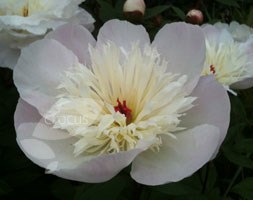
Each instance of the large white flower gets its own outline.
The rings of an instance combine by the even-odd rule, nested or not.
[[[231,34],[235,41],[241,42],[245,42],[246,41],[251,37],[253,36],[253,28],[250,27],[245,24],[239,24],[238,22],[234,21],[233,20],[230,24],[218,22],[213,25],[220,30],[224,29],[228,30]]]
[[[31,160],[42,167],[46,168],[49,172],[64,178],[87,182],[101,182],[110,179],[125,167],[132,163],[131,176],[138,182],[149,185],[156,185],[180,180],[194,172],[215,156],[226,134],[229,122],[230,106],[227,94],[223,87],[210,76],[199,79],[205,58],[205,46],[203,33],[199,27],[182,23],[175,23],[164,26],[159,32],[151,44],[147,33],[143,27],[134,25],[124,21],[113,20],[104,24],[100,31],[96,42],[88,31],[81,26],[73,25],[65,25],[48,34],[45,39],[38,41],[23,49],[19,60],[14,70],[14,80],[21,96],[15,115],[15,123],[18,144]]]
[[[208,25],[204,25],[202,28],[204,32],[205,36],[206,46],[206,58],[202,75],[208,75],[212,74],[215,75],[216,80],[223,84],[226,89],[232,93],[237,94],[231,89],[245,89],[253,86],[253,38],[249,37],[245,42],[239,42],[239,39],[235,40],[232,35],[227,28],[216,28],[216,26]]]
[[[69,22],[83,25],[92,31],[93,27],[94,20],[91,15],[84,10],[78,7],[79,4],[85,0],[52,0],[48,1],[42,0],[1,0],[0,3],[0,66],[13,68],[16,63],[20,53],[20,49],[35,40],[42,37],[49,31]]]

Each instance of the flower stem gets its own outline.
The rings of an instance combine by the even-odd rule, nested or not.
[[[205,192],[207,184],[207,182],[209,174],[210,162],[208,162],[206,166],[205,174],[203,186],[202,190],[202,194]]]
[[[238,167],[238,168],[235,174],[234,175],[232,180],[226,190],[224,194],[224,197],[226,197],[230,191],[234,183],[238,177],[241,172],[243,168],[244,167]]]

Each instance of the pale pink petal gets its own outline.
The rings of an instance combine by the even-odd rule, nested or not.
[[[175,73],[184,74],[188,76],[189,85],[187,89],[190,91],[194,88],[198,81],[200,75],[202,71],[205,58],[205,42],[203,33],[200,27],[193,25],[188,24],[181,22],[177,23],[172,23],[164,26],[157,34],[152,44],[152,46],[158,49],[158,51],[165,60],[168,61],[168,71]]]
[[[51,148],[43,142],[40,141],[35,139],[24,139],[20,141],[20,144],[25,152],[29,152],[29,153],[31,157],[35,157],[43,160],[46,159],[52,159],[56,156],[55,155]]]
[[[209,42],[218,42],[221,31],[222,30],[220,30],[214,26],[213,25],[205,24],[202,26],[202,30],[205,36],[205,39]]]
[[[76,56],[69,50],[64,46],[55,40],[43,39],[44,40],[37,41],[22,50],[21,55],[16,66],[14,70],[14,81],[16,85],[21,97],[39,110],[40,113],[43,113],[47,112],[54,102],[56,96],[59,92],[57,89],[57,87],[60,83],[61,74],[68,69],[78,64],[78,60]]]
[[[139,147],[135,149],[125,152],[121,152],[114,154],[100,156],[89,161],[83,163],[77,166],[77,168],[71,169],[61,169],[57,171],[54,172],[54,174],[67,179],[93,183],[102,182],[106,181],[110,179],[119,173],[120,171],[131,163],[137,155],[147,149],[147,147],[151,144],[147,143],[144,143]]]
[[[116,20],[111,20],[105,23],[101,29],[100,29],[97,40],[97,46],[100,46],[107,43],[108,41],[112,41],[113,42],[120,48],[127,53],[131,48],[133,43],[134,44],[138,42],[141,48],[146,44],[150,44],[150,41],[149,36],[144,27],[140,25],[134,25],[126,21],[121,21],[114,19]]]
[[[187,115],[182,118],[182,122],[181,126],[191,128],[205,123],[216,126],[220,129],[220,140],[219,145],[222,143],[227,133],[228,128],[230,120],[230,101],[227,93],[223,86],[217,82],[211,74],[210,76],[201,77],[199,82],[197,86],[191,95],[197,97],[197,100],[193,102],[195,106],[185,114]]]
[[[89,49],[88,51],[89,45],[90,45],[94,47],[96,43],[95,39],[93,37],[89,31],[82,26],[73,24],[69,24],[61,26],[54,31],[52,31],[47,35],[46,36],[47,39],[54,39],[58,41],[65,46],[75,54],[78,58],[80,63],[84,64],[89,66],[91,61],[90,60]]]
[[[171,182],[175,182],[180,180],[191,175],[209,161],[217,147],[219,142],[219,129],[216,127],[208,125],[202,125],[176,134],[177,139],[172,139],[171,137],[165,136],[162,137],[162,145],[159,152],[154,152],[150,150],[145,152],[141,154],[133,161],[131,175],[137,182],[147,185],[158,185],[167,183]]]
[[[225,28],[219,28],[215,26],[206,24],[202,26],[202,30],[205,36],[205,39],[209,41],[210,42],[216,42],[218,46],[220,42],[221,43],[229,43],[234,41],[234,40],[231,34],[228,30],[228,29],[224,27]]]
[[[146,142],[141,143],[137,148],[130,151],[96,157],[78,156],[77,157],[73,155],[74,149],[73,145],[77,140],[72,137],[63,138],[68,133],[60,130],[53,129],[45,124],[43,124],[44,120],[42,118],[40,121],[34,122],[41,117],[38,112],[33,107],[22,100],[19,100],[15,114],[15,126],[17,134],[17,142],[28,158],[41,167],[46,168],[48,173],[52,173],[58,176],[72,180],[87,182],[102,182],[110,179],[114,176],[121,170],[130,164],[137,155],[148,148],[150,144],[149,142],[145,143]],[[46,137],[50,134],[54,134],[54,138]],[[61,134],[63,137],[55,138]],[[41,136],[45,133],[44,138]]]
[[[94,26],[95,20],[87,11],[82,8],[79,8],[76,14],[68,20],[68,23],[74,24],[78,24],[82,25],[86,28],[91,32],[94,30]]]

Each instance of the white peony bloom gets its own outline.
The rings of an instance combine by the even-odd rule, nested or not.
[[[206,60],[204,65],[204,69],[201,75],[208,75],[212,74],[215,75],[216,80],[220,82],[227,90],[236,95],[233,89],[243,89],[248,88],[253,86],[253,38],[249,37],[245,42],[240,42],[235,40],[231,34],[226,28],[220,29],[216,28],[216,26],[206,25],[202,27],[205,36],[206,44]]]
[[[71,22],[72,23],[80,24],[86,26],[89,30],[93,29],[94,20],[90,14],[83,9],[79,8],[79,4],[85,0],[52,0],[48,1],[44,0],[1,0],[0,3],[0,66],[13,68],[16,63],[20,53],[20,49],[33,41],[43,37],[47,32],[56,28],[61,25]]]
[[[221,85],[214,80],[213,76],[200,78],[205,56],[204,35],[199,27],[183,23],[175,23],[164,26],[159,32],[151,44],[148,35],[144,28],[124,21],[110,20],[100,29],[97,42],[86,29],[77,25],[65,25],[49,33],[45,39],[38,41],[23,49],[19,60],[14,70],[14,80],[21,96],[15,115],[15,123],[18,144],[24,152],[32,161],[56,175],[68,179],[86,182],[102,182],[110,179],[132,162],[131,176],[138,182],[148,185],[157,185],[180,180],[192,174],[215,156],[226,134],[229,122],[230,110],[230,103],[226,92]]]
[[[250,38],[248,37],[252,37],[253,35],[253,28],[250,27],[244,24],[240,24],[237,22],[235,21],[233,21],[229,24],[218,22],[213,25],[220,30],[224,29],[228,30],[234,39],[236,41],[240,42],[244,42]]]

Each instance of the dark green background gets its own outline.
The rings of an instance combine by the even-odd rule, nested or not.
[[[244,90],[239,92],[237,97],[230,95],[232,105],[231,122],[228,134],[226,139],[222,146],[217,158],[206,165],[190,177],[178,182],[161,186],[151,187],[138,184],[129,176],[129,172],[130,166],[122,171],[121,173],[108,182],[97,184],[91,184],[75,182],[61,179],[52,175],[46,175],[43,169],[35,165],[29,160],[24,155],[17,145],[15,137],[15,131],[13,125],[13,116],[18,98],[18,94],[12,80],[12,74],[11,70],[0,68],[0,200],[16,199],[57,200],[101,200],[99,199],[120,200],[136,199],[145,200],[253,200],[253,133],[252,129],[253,121],[253,89]],[[146,27],[152,38],[159,29],[166,23],[185,20],[185,15],[191,8],[199,8],[204,14],[204,22],[213,23],[217,21],[229,22],[235,20],[249,25],[253,25],[253,2],[250,0],[199,0],[195,1],[183,0],[146,0],[147,8],[145,16],[141,19],[128,19],[135,23],[142,24]],[[115,18],[126,19],[122,12],[122,6],[125,0],[88,0],[80,6],[88,10],[96,19],[95,29],[93,33],[95,37],[99,29],[105,21]]]

